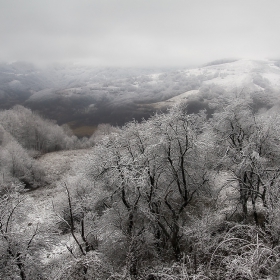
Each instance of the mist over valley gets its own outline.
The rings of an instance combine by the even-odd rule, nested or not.
[[[206,110],[209,117],[214,112],[215,104],[219,99],[223,100],[231,96],[246,96],[252,98],[256,111],[262,108],[267,109],[278,105],[279,98],[280,70],[278,61],[258,61],[241,59],[233,61],[229,60],[214,61],[198,68],[185,69],[117,68],[102,68],[77,65],[57,65],[45,67],[37,67],[31,64],[21,62],[0,65],[0,109],[9,109],[18,104],[22,105],[35,111],[44,117],[55,120],[61,125],[67,123],[75,130],[81,127],[95,127],[99,124],[106,123],[116,126],[121,126],[134,119],[140,121],[147,118],[157,112],[164,111],[171,106],[183,100],[187,102],[188,113],[196,113],[200,110]],[[85,130],[85,135],[78,136],[91,136]]]

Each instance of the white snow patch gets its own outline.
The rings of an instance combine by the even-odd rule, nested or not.
[[[250,74],[242,73],[237,73],[233,75],[228,75],[224,77],[218,77],[208,81],[204,81],[203,84],[214,84],[212,83],[222,86],[224,89],[229,90],[233,89],[237,87],[239,87],[238,88],[251,83],[252,81],[252,77]]]
[[[150,106],[151,104],[154,108],[159,109],[161,108],[173,106],[174,104],[179,103],[186,99],[187,98],[192,95],[194,95],[198,93],[198,90],[192,90],[183,93],[171,98],[161,102],[151,103]]]
[[[280,84],[280,78],[279,74],[273,73],[265,73],[261,75],[264,76],[262,77],[268,79],[272,86],[279,86]]]

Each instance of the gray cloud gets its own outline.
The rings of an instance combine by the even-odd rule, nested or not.
[[[280,21],[278,14],[280,2],[272,0],[237,0],[233,1],[221,0],[101,0],[0,0],[0,61],[26,60],[39,63],[58,62],[77,62],[98,65],[133,66],[184,66],[201,63],[225,57],[240,57],[253,58],[280,57],[280,41],[278,37]]]

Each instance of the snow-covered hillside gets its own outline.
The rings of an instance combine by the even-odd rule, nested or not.
[[[156,109],[162,109],[171,106],[184,100],[192,100],[198,98],[205,98],[207,95],[219,92],[224,94],[240,96],[241,95],[258,95],[263,94],[264,98],[269,93],[278,93],[280,84],[280,68],[275,65],[272,61],[255,61],[243,59],[237,61],[215,65],[212,65],[199,68],[187,70],[180,72],[188,77],[200,77],[202,81],[196,90],[190,90],[167,99],[163,101],[148,104]]]
[[[189,108],[192,113],[199,109],[208,109],[208,102],[216,95],[233,95],[237,96],[244,95],[252,96],[257,95],[259,99],[271,94],[275,100],[271,103],[279,102],[274,98],[278,96],[280,82],[280,69],[277,62],[268,60],[256,61],[242,59],[225,63],[214,63],[194,69],[161,70],[143,69],[98,68],[84,67],[79,65],[57,66],[41,69],[26,64],[5,65],[0,67],[0,98],[2,108],[7,108],[15,104],[21,104],[39,112],[44,116],[57,120],[59,124],[73,122],[76,126],[83,125],[90,125],[94,126],[100,123],[110,123],[114,125],[121,125],[133,119],[141,120],[143,117],[147,117],[157,110],[163,110],[177,102],[184,100],[190,103]],[[195,108],[191,104],[195,99]]]

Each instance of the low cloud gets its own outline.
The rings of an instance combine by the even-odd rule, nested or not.
[[[187,66],[191,64],[199,64],[225,57],[268,58],[280,57],[280,42],[278,34],[280,2],[274,1],[266,2],[257,0],[253,1],[191,0],[186,1],[156,0],[145,1],[139,0],[101,0],[76,0],[42,1],[28,0],[24,1],[16,0],[12,1],[0,0],[0,36],[1,44],[0,61],[7,61],[21,60],[40,63],[65,62],[77,62],[97,65],[120,66]]]

